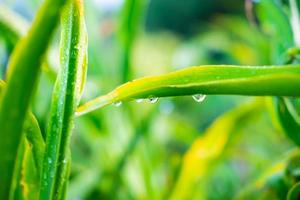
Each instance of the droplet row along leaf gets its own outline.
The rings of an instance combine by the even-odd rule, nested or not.
[[[159,76],[141,78],[122,85],[106,95],[101,96],[81,106],[77,110],[77,115],[81,115],[116,102],[132,100],[133,99],[142,99],[154,97],[181,96],[185,95],[206,94],[217,94],[259,96],[300,96],[300,90],[293,86],[300,84],[300,65],[272,66],[241,66],[223,65],[215,66],[211,66],[207,66],[191,67],[171,73]]]

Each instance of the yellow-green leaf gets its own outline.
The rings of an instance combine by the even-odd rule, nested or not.
[[[300,85],[300,65],[278,66],[243,66],[221,65],[219,66],[206,66],[192,67],[188,68],[164,75],[151,77],[147,77],[135,80],[122,85],[106,95],[97,98],[79,107],[77,111],[77,115],[81,115],[116,102],[126,101],[134,99],[160,97],[188,95],[201,94],[222,94],[249,95],[260,96],[264,95],[279,96],[300,96],[300,90],[294,85]]]
[[[204,136],[199,138],[195,141],[187,152],[184,156],[181,171],[178,180],[171,196],[171,200],[189,199],[192,197],[194,190],[193,188],[196,188],[197,184],[206,173],[209,168],[211,164],[221,156],[229,140],[231,135],[239,126],[246,119],[256,114],[260,111],[263,104],[261,101],[258,101],[253,103],[242,105],[228,112],[216,119],[212,125],[205,131]]]

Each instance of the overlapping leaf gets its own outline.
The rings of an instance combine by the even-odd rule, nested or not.
[[[9,63],[7,76],[7,86],[4,90],[2,99],[0,105],[0,124],[1,128],[0,137],[2,138],[0,142],[0,154],[2,155],[0,159],[0,173],[2,174],[0,177],[0,199],[9,199],[9,193],[13,175],[15,160],[17,153],[17,149],[22,137],[22,130],[29,106],[32,94],[36,84],[37,79],[39,75],[40,67],[42,61],[48,45],[57,23],[61,8],[64,4],[66,0],[58,0],[54,1],[50,0],[46,0],[40,9],[27,36],[19,42],[13,53]],[[29,52],[28,49],[32,49]]]

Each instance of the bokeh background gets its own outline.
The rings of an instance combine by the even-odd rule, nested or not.
[[[292,149],[293,145],[286,139],[281,131],[272,123],[270,115],[265,107],[260,105],[260,100],[250,97],[213,95],[206,97],[205,101],[198,103],[190,96],[159,99],[158,103],[152,104],[146,100],[142,103],[126,102],[119,107],[110,106],[91,113],[76,120],[72,138],[72,170],[68,194],[69,199],[175,199],[231,199],[238,196]],[[90,100],[113,89],[126,81],[143,76],[162,74],[189,66],[213,64],[265,65],[271,63],[269,37],[262,32],[249,4],[242,0],[187,0],[183,1],[167,0],[85,0],[85,9],[87,28],[89,36],[89,60],[87,81],[82,102]],[[44,134],[47,125],[52,89],[59,64],[59,31],[57,31],[48,55],[49,68],[43,71],[32,108],[39,121]],[[12,9],[30,23],[42,0],[0,0],[2,4]],[[0,64],[2,77],[11,49],[0,38]],[[131,7],[130,2],[135,2],[135,6]]]

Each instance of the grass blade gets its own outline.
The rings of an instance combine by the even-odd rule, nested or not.
[[[0,180],[1,184],[0,189],[0,199],[9,199],[9,192],[11,184],[15,160],[17,152],[16,146],[20,143],[24,121],[29,107],[31,97],[39,74],[41,62],[45,53],[52,34],[56,26],[60,12],[61,7],[65,4],[65,0],[46,0],[40,9],[27,36],[22,40],[18,44],[12,55],[9,65],[9,70],[7,76],[7,86],[4,90],[0,106],[0,125],[1,129],[0,136],[2,138],[0,142],[0,152],[1,156],[0,161]]]
[[[222,65],[220,66],[204,66],[188,68],[164,75],[152,77],[141,78],[127,83],[117,88],[108,94],[97,98],[79,107],[77,111],[77,115],[81,115],[116,102],[142,98],[175,96],[199,94],[228,94],[262,96],[266,95],[277,96],[300,96],[300,90],[294,86],[300,84],[300,65],[280,66],[264,66],[260,67],[252,66],[228,66]]]
[[[65,193],[68,179],[68,169],[70,165],[69,145],[70,141],[71,131],[73,127],[73,117],[80,98],[84,83],[86,73],[87,57],[87,37],[83,13],[83,1],[80,0],[70,1],[70,2],[63,11],[62,19],[61,52],[61,67],[54,89],[49,126],[47,130],[47,139],[45,155],[43,165],[43,169],[41,183],[41,188],[40,199],[61,199]]]

